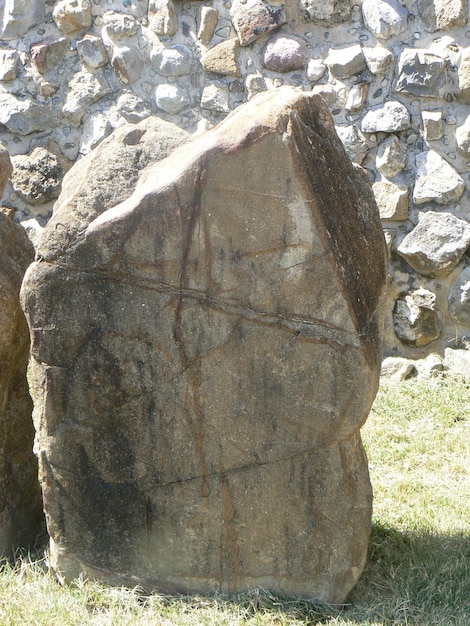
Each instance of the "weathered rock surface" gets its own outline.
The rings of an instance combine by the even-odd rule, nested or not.
[[[56,213],[44,231],[36,263],[31,266],[23,287],[23,300],[33,335],[35,411],[53,566],[69,578],[79,574],[166,591],[233,592],[260,586],[276,592],[343,602],[364,566],[371,516],[371,491],[359,431],[375,396],[380,370],[379,314],[386,273],[383,235],[371,189],[347,158],[322,99],[287,87],[257,95],[217,126],[142,173],[133,195],[115,207],[118,197],[101,202],[91,173],[87,182],[91,203],[79,183],[91,169],[94,155],[65,181]],[[127,135],[127,148],[138,144],[140,131],[137,127]],[[114,189],[126,180],[115,175]],[[67,190],[76,177],[75,196]]]
[[[42,518],[42,505],[38,477],[37,461],[33,453],[34,430],[32,420],[32,403],[29,395],[26,373],[29,350],[29,335],[26,321],[19,302],[19,291],[25,270],[34,258],[34,249],[23,229],[8,219],[4,213],[0,212],[0,426],[2,434],[0,438],[0,557],[10,558],[18,547],[28,545],[37,536]]]
[[[13,166],[8,151],[0,143],[0,198],[3,193],[6,185],[9,179],[13,169]]]

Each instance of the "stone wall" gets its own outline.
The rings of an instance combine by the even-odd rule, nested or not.
[[[70,165],[126,121],[135,122],[154,114],[193,133],[209,128],[257,92],[288,84],[324,95],[339,134],[351,158],[367,170],[377,200],[391,254],[389,295],[387,303],[385,353],[417,358],[459,345],[470,332],[470,272],[465,255],[470,242],[468,176],[470,161],[470,117],[467,108],[470,98],[470,30],[466,0],[286,0],[269,4],[261,0],[207,1],[133,0],[0,0],[0,141],[11,153],[14,171],[1,203],[16,209],[16,220],[33,226],[32,217],[44,225],[50,215],[64,175]]]

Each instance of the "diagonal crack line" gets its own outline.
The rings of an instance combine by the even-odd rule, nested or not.
[[[146,277],[136,277],[115,272],[111,273],[105,270],[88,270],[80,268],[74,269],[67,267],[67,271],[73,271],[79,274],[90,275],[97,279],[101,278],[121,284],[126,284],[144,289],[173,295],[181,299],[185,298],[194,300],[228,314],[232,314],[264,325],[279,326],[285,327],[303,338],[309,339],[326,340],[343,345],[351,345],[356,347],[360,346],[360,337],[357,332],[345,330],[323,319],[299,317],[293,315],[289,316],[278,312],[271,313],[224,300],[205,292],[189,288],[185,288],[170,284]]]

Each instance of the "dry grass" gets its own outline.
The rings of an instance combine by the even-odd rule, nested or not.
[[[26,557],[20,558],[14,567],[5,565],[0,574],[0,622],[1,626],[36,625],[62,626],[83,625],[137,626],[162,625],[221,625],[294,626],[319,624],[345,626],[470,626],[470,396],[468,383],[459,379],[441,378],[426,382],[408,381],[399,385],[383,385],[363,434],[369,458],[375,494],[374,528],[371,536],[369,561],[363,576],[351,596],[349,606],[340,611],[310,602],[286,602],[259,590],[230,601],[223,598],[183,598],[141,595],[138,590],[110,589],[91,582],[77,581],[69,587],[60,587],[45,566],[44,558],[33,562]]]

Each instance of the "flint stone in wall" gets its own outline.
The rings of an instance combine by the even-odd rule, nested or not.
[[[43,260],[33,265],[24,284],[23,299],[31,327],[35,329],[33,377],[37,398],[36,415],[53,565],[68,579],[79,574],[171,592],[232,593],[261,586],[277,593],[343,602],[365,563],[371,515],[371,491],[359,433],[376,393],[380,368],[380,310],[386,275],[383,235],[370,187],[354,170],[337,137],[328,111],[321,99],[287,87],[259,94],[217,126],[144,173],[132,197],[93,220],[94,209],[78,232],[65,199],[45,230],[38,253]],[[83,195],[78,215],[86,214],[88,203]],[[58,232],[53,223],[64,225],[58,249]]]
[[[366,68],[365,58],[361,46],[359,44],[343,48],[330,50],[325,62],[333,76],[340,79],[348,78],[349,77],[360,72]]]
[[[110,135],[113,130],[113,126],[109,118],[107,113],[97,112],[97,113],[86,118],[83,124],[82,134],[81,135],[80,154],[84,155],[94,148],[105,138]]]
[[[442,111],[422,111],[421,116],[422,116],[424,135],[426,140],[431,141],[438,140],[442,138],[443,134],[443,118]]]
[[[369,83],[365,82],[361,82],[356,84],[352,86],[349,92],[345,106],[346,111],[351,112],[358,111],[364,105],[366,100],[369,87]]]
[[[381,219],[395,221],[405,221],[408,217],[408,188],[404,186],[395,184],[387,181],[374,182],[372,186],[374,194],[380,214]]]
[[[156,89],[156,101],[157,107],[166,113],[174,114],[179,112],[190,105],[190,97],[186,87],[171,83],[165,84],[159,84]]]
[[[234,0],[230,12],[232,22],[242,46],[246,46],[252,43],[256,40],[272,31],[277,29],[286,22],[285,10],[283,5],[272,7],[262,0]]]
[[[433,32],[440,30],[445,30],[457,26],[465,26],[467,19],[466,4],[465,0],[434,0],[430,2],[427,0],[418,0],[418,13],[425,26],[428,31]]]
[[[397,101],[389,101],[372,108],[363,118],[361,126],[362,132],[368,133],[385,132],[389,133],[402,131],[410,127],[411,123],[409,112],[403,104]]]
[[[381,368],[381,379],[386,379],[392,381],[402,381],[409,378],[416,373],[415,365],[413,360],[401,357],[388,357],[383,360]]]
[[[369,47],[363,47],[363,52],[368,69],[373,75],[384,73],[393,60],[393,56],[392,52],[384,48],[378,46],[373,48]]]
[[[131,84],[140,78],[144,67],[144,61],[139,51],[135,46],[127,45],[120,45],[122,46],[113,45],[112,48],[111,64],[120,81],[124,85]]]
[[[44,18],[44,0],[4,0],[0,5],[0,10],[2,14],[0,25],[0,34],[3,39],[13,39],[25,34],[32,28],[42,22]]]
[[[210,7],[201,7],[199,14],[199,24],[197,34],[198,39],[203,45],[207,45],[210,43],[216,27],[219,13],[217,9]]]
[[[337,126],[336,131],[350,159],[355,163],[361,164],[369,151],[370,147],[370,143],[368,141],[362,134],[355,125],[350,125],[346,126]]]
[[[328,24],[335,24],[347,20],[351,13],[351,5],[349,0],[300,0],[300,4],[303,15],[306,20],[315,22],[319,21]]]
[[[65,34],[69,34],[78,31],[84,30],[90,27],[92,22],[92,5],[91,0],[59,0],[54,7],[52,15],[55,22],[60,31]]]
[[[158,73],[164,76],[172,76],[177,77],[186,75],[190,73],[193,59],[193,54],[186,46],[180,45],[175,45],[159,49],[151,56],[153,66]]]
[[[439,338],[442,330],[442,316],[435,306],[436,297],[434,293],[424,288],[420,288],[412,292],[403,294],[397,299],[393,313],[394,330],[398,338],[403,342],[415,347],[422,347]]]
[[[175,34],[178,28],[178,24],[175,6],[173,0],[150,0],[149,3],[148,14],[149,24],[151,28],[157,35],[164,36],[171,36]]]
[[[13,80],[17,77],[17,72],[19,56],[17,50],[0,50],[0,81],[6,81]]]
[[[470,48],[461,49],[461,57],[458,69],[458,91],[455,96],[464,103],[470,103]]]
[[[230,111],[229,98],[229,93],[227,85],[215,82],[205,86],[202,93],[201,100],[201,108],[208,110],[223,113],[227,113]]]
[[[456,138],[458,149],[465,154],[470,154],[470,114],[465,120],[463,124],[456,129]]]
[[[460,375],[466,378],[470,378],[470,351],[463,349],[457,349],[445,348],[444,357],[444,368],[454,374]]]
[[[448,309],[451,316],[456,322],[465,326],[470,326],[470,266],[467,266],[459,275],[451,287],[448,299]]]
[[[29,395],[26,373],[29,351],[29,333],[19,300],[19,291],[25,270],[34,258],[34,249],[24,230],[0,212],[0,413],[1,436],[0,441],[0,558],[12,558],[16,548],[26,547],[33,542],[39,530],[42,517],[42,505],[38,477],[37,461],[33,453],[34,430],[32,420],[32,403]]]
[[[103,16],[103,23],[108,37],[115,40],[119,40],[131,37],[136,34],[139,29],[139,23],[133,16],[126,14],[118,13],[114,11],[106,11]]]
[[[334,86],[330,84],[322,84],[316,85],[312,88],[312,94],[316,95],[320,95],[328,106],[331,107],[335,104],[337,98],[337,94],[336,90]]]
[[[10,158],[8,150],[0,143],[0,199],[7,183],[13,170],[13,166]]]
[[[430,150],[416,155],[416,180],[413,192],[413,201],[417,204],[422,204],[428,202],[433,201],[439,204],[446,204],[452,201],[457,201],[463,194],[465,187],[465,183],[463,179],[453,167],[434,150]]]
[[[130,123],[137,123],[150,116],[151,112],[144,101],[131,91],[126,91],[121,94],[117,100],[116,104],[118,112]]]
[[[58,38],[48,38],[38,43],[32,45],[30,50],[31,60],[38,72],[42,74],[54,68],[64,57],[67,46],[67,40],[63,37]]]
[[[85,64],[91,69],[96,69],[104,65],[108,62],[108,54],[101,38],[91,34],[87,34],[83,39],[77,41],[77,50],[80,57]]]
[[[408,12],[405,8],[395,0],[363,0],[362,6],[362,10],[365,26],[379,39],[388,39],[399,34],[406,29]]]
[[[247,76],[245,83],[247,94],[247,99],[250,99],[259,93],[267,90],[267,86],[266,82],[264,78],[259,72],[255,74],[251,74]]]
[[[63,171],[57,156],[40,147],[36,147],[29,155],[19,155],[12,157],[13,167],[13,172],[11,178],[11,182],[14,189],[26,202],[36,205],[47,203],[58,197],[60,190],[61,182],[63,175]]]
[[[315,59],[309,59],[307,66],[307,77],[309,81],[314,82],[318,81],[322,77],[326,70],[326,66],[321,60]]]
[[[416,96],[426,97],[443,98],[449,93],[449,77],[447,74],[448,61],[442,57],[431,52],[421,49],[413,49],[407,48],[401,53],[398,68],[399,75],[395,87],[396,91],[410,94]]]
[[[448,213],[443,213],[430,211],[422,215],[416,227],[406,236],[396,250],[408,263],[414,269],[422,275],[434,277],[448,275],[459,262],[470,244],[470,224]]]
[[[221,42],[209,50],[201,56],[201,62],[203,70],[229,76],[238,77],[241,75],[237,58],[240,45],[238,38],[233,38],[226,41]]]
[[[50,109],[48,107],[35,103],[31,100],[21,100],[8,93],[0,93],[0,124],[4,125],[13,133],[21,135],[28,135],[34,132],[47,130],[51,128],[52,124],[52,118]]]
[[[405,144],[398,139],[395,135],[391,135],[380,144],[377,149],[376,160],[376,166],[383,176],[389,178],[393,178],[403,170],[407,162],[407,148]]]
[[[78,125],[90,105],[98,101],[105,96],[112,92],[104,76],[99,72],[92,73],[85,70],[76,73],[70,81],[65,103],[62,109],[63,114],[73,123]]]
[[[297,38],[280,33],[277,33],[268,40],[263,53],[263,64],[265,68],[272,71],[284,73],[297,70],[305,66],[308,57],[308,53],[304,43]]]

